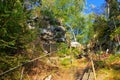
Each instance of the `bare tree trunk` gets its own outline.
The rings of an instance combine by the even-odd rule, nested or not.
[[[76,38],[75,33],[73,31],[73,36],[75,43],[77,41]]]
[[[109,20],[110,10],[110,3],[109,5],[110,1],[111,0],[105,0],[107,4],[107,17]]]
[[[107,4],[107,17],[109,20],[110,11],[110,7],[108,2]]]
[[[73,38],[76,43],[76,37],[74,32],[71,26],[70,27],[73,37]]]

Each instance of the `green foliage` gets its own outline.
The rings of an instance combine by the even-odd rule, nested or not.
[[[120,78],[119,74],[119,70],[109,69],[107,69],[103,68],[105,69],[100,69],[98,72],[98,79],[100,78],[100,79],[102,78],[100,77],[99,76],[99,75],[103,75],[103,77],[104,75],[103,80],[119,80]]]
[[[27,24],[28,17],[30,17],[28,13],[23,6],[24,1],[22,0],[0,0],[0,73],[2,73],[8,70],[21,64],[27,60],[28,60],[28,54],[24,53],[25,54],[21,54],[21,52],[26,52],[22,50],[24,50],[28,47],[33,40],[36,39],[37,35],[37,29],[29,29],[28,25]],[[0,77],[0,80],[16,80],[20,79],[20,78],[21,72],[20,74],[21,68],[18,68]],[[17,55],[12,55],[10,54],[15,54]]]
[[[109,32],[107,24],[107,22],[104,15],[100,15],[102,16],[96,16],[96,17],[93,27],[94,25],[94,31],[95,35],[94,33],[94,38],[98,40],[100,44],[101,44],[105,42],[107,42],[107,41],[109,38]]]
[[[95,19],[93,27],[94,27],[94,37],[93,35],[94,41],[96,44],[97,45],[101,47],[101,50],[105,50],[104,51],[109,48],[111,51],[115,51],[114,49],[120,46],[116,46],[119,45],[119,30],[120,32],[119,27],[120,23],[119,22],[119,16],[120,12],[119,7],[120,3],[119,5],[120,2],[116,0],[106,0],[106,5],[108,6],[104,8],[107,10],[107,11],[103,13],[101,15],[95,14]],[[109,10],[111,11],[108,12],[108,10]]]
[[[120,54],[116,54],[114,55],[110,55],[110,57],[105,61],[109,64],[113,63],[119,61],[120,61]]]
[[[92,24],[93,16],[92,16],[93,14],[88,15],[84,15],[83,11],[85,7],[84,4],[85,6],[85,0],[63,0],[65,1],[61,0],[54,0],[50,1],[48,0],[44,0],[43,3],[42,8],[43,14],[44,14],[52,18],[56,18],[61,21],[64,26],[65,24],[65,27],[67,30],[68,31],[72,34],[70,34],[71,37],[71,41],[73,38],[73,34],[74,32],[77,37],[77,40],[82,43],[87,43],[92,35],[94,34],[90,32],[93,32]]]
[[[59,49],[57,53],[58,56],[62,57],[72,55],[75,57],[77,57],[80,53],[79,49],[77,48],[71,48],[71,49],[67,47],[69,46],[65,43],[61,43],[63,44],[58,45]],[[81,52],[82,54],[82,51]]]
[[[96,61],[95,64],[96,69],[98,69],[105,68],[106,64],[104,61]]]
[[[63,43],[59,44],[58,42],[58,45],[59,49],[57,53],[60,57],[67,55],[71,54],[70,53],[70,49],[69,49],[67,44]]]
[[[70,58],[64,58],[61,62],[62,65],[66,67],[70,64],[71,60]]]
[[[28,43],[32,41],[34,38],[34,31],[30,30],[27,25],[26,23],[27,19],[27,17],[25,16],[27,16],[26,12],[25,12],[22,4],[24,3],[19,0],[15,0],[3,1],[1,0],[0,5],[0,12],[1,10],[0,17],[0,51],[6,51],[13,52],[17,50],[25,49]]]
[[[8,56],[8,55],[4,53],[0,53],[0,73],[2,73],[8,70],[21,64],[24,62],[26,62],[27,59],[28,61],[28,59],[27,55],[23,54],[25,55],[21,54],[14,56]],[[20,79],[21,71],[20,73],[21,69],[22,68],[18,68],[12,71],[10,71],[10,72],[5,74],[0,77],[0,80],[16,80]],[[17,74],[17,75],[16,76],[16,74]]]
[[[76,29],[79,29],[80,27],[80,30],[76,36],[78,41],[81,43],[86,44],[93,38],[94,32],[93,22],[92,22],[94,19],[94,14],[92,13],[88,15],[81,15],[82,18],[80,20],[80,24],[79,28]]]
[[[65,17],[70,19],[70,15],[74,15],[78,13],[77,11],[81,11],[82,10],[84,5],[83,2],[85,0],[79,0],[81,1],[77,0],[68,0],[70,1],[66,0],[62,1],[63,0],[54,0],[50,1],[48,0],[44,0],[43,3],[43,9],[46,9],[44,10],[49,9],[49,11],[52,11],[54,16],[58,18],[60,17],[64,19],[65,19]]]
[[[116,38],[118,37],[119,34],[120,36],[120,27],[117,27],[111,35],[110,34],[111,40],[112,40]],[[116,40],[117,40],[118,39],[116,39]]]
[[[110,0],[110,2],[108,2],[110,6],[109,5],[110,10],[110,14],[109,18],[112,19],[114,17],[118,16],[120,13],[119,7],[120,3],[118,0]]]
[[[117,55],[110,55],[107,59],[103,60],[96,61],[95,64],[96,69],[105,69],[103,68],[107,69],[120,70],[119,64],[120,58],[120,54],[115,54]]]
[[[81,50],[80,52],[78,48],[74,48],[72,49],[71,50],[71,54],[76,58],[77,58],[79,54],[83,54],[83,52]]]
[[[88,43],[90,39],[91,39],[93,35],[93,30],[92,23],[93,19],[94,21],[93,14],[85,15],[83,12],[83,11],[85,7],[85,0],[68,0],[70,1],[66,0],[62,1],[63,0],[54,0],[50,1],[48,0],[44,0],[43,2],[42,9],[42,13],[50,17],[51,18],[56,18],[60,21],[61,21],[64,26],[65,24],[65,28],[67,29],[67,32],[68,30],[71,34],[70,33],[71,39],[72,40],[75,38],[73,37],[75,33],[75,37],[77,37],[77,41],[81,43]]]
[[[104,80],[119,80],[120,78],[119,74],[120,68],[120,61],[119,63],[120,59],[120,54],[116,54],[114,55],[110,55],[106,60],[95,62],[97,64],[95,64],[98,69],[97,73],[98,72],[100,72],[101,70],[101,76],[103,74],[108,76],[104,76]],[[98,74],[99,74],[100,73],[98,73]]]

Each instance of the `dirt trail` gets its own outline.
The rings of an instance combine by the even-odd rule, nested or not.
[[[67,64],[70,66],[64,66],[59,64],[59,66],[57,65],[58,66],[52,65],[53,66],[42,64],[41,66],[41,64],[32,70],[34,70],[37,72],[33,75],[28,75],[29,79],[30,80],[44,80],[48,77],[51,76],[51,79],[49,80],[80,80],[80,78],[83,73],[83,71],[86,67],[87,63],[86,59],[78,59],[74,60],[72,64]],[[82,80],[86,80],[88,77],[88,74],[89,73],[85,73],[85,75],[84,75]],[[87,80],[93,80],[93,77],[89,77],[90,79]],[[90,76],[94,76],[93,75],[90,71]],[[40,67],[43,66],[42,68]]]
[[[88,62],[89,62],[86,58],[78,59],[74,59],[72,63],[72,65],[70,61],[65,65],[64,65],[60,63],[62,61],[58,61],[57,63],[56,59],[57,60],[59,59],[54,57],[54,59],[53,58],[52,62],[47,61],[49,62],[47,63],[45,59],[43,63],[41,62],[39,62],[38,66],[34,67],[32,72],[36,71],[34,72],[37,72],[31,75],[28,75],[29,79],[25,79],[28,80],[81,80],[80,78],[83,73],[83,72],[86,67]],[[103,64],[109,67],[107,68],[109,69],[105,68],[105,69],[100,66],[102,68],[98,68],[96,72],[97,76],[97,79],[95,80],[105,80],[103,79],[109,80],[113,80],[117,79],[118,80],[120,79],[119,75],[119,71],[116,71],[120,69],[120,61],[116,60],[114,62],[110,62],[112,63],[108,65],[109,64]],[[86,72],[83,77],[82,80],[94,80],[93,72],[92,72],[91,64],[90,64],[87,69],[89,68],[89,70],[86,70]],[[108,59],[109,61],[109,57],[105,58],[101,58],[103,59],[95,58],[94,57],[94,62],[97,63],[94,65],[96,66],[94,67],[99,66],[98,63],[95,62],[96,61],[102,60],[104,61]],[[46,79],[49,77],[51,77],[50,79]],[[66,57],[68,58],[70,57]],[[66,59],[68,60],[70,59]],[[90,69],[91,71],[89,71]],[[63,58],[62,59],[63,61]],[[55,58],[55,61],[54,60]]]

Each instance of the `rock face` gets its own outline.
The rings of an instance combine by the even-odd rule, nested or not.
[[[32,18],[32,19],[27,21],[27,22],[29,29],[35,29],[36,26],[39,30],[39,36],[41,43],[43,46],[42,45],[43,49],[45,49],[49,54],[49,52],[54,51],[58,48],[57,47],[56,43],[65,42],[66,40],[66,35],[65,37],[66,32],[65,28],[64,28],[59,20],[55,19],[51,19],[51,18],[47,16],[43,16],[41,17],[37,18],[39,17]],[[39,29],[38,27],[39,25]]]
[[[59,20],[53,17],[49,16],[46,16],[41,10],[41,15],[37,14],[36,10],[34,10],[32,6],[40,7],[42,5],[35,5],[42,2],[42,0],[36,1],[33,2],[35,3],[31,3],[29,0],[25,0],[24,3],[24,8],[29,11],[32,10],[33,10],[32,16],[29,17],[29,21],[28,19],[27,22],[28,28],[32,30],[37,28],[40,32],[39,33],[39,43],[40,41],[42,46],[43,44],[42,48],[43,46],[43,50],[44,48],[46,53],[47,50],[48,53],[52,51],[56,50],[56,43],[65,42],[66,40],[65,32],[66,33],[64,26],[62,26],[62,22]],[[38,12],[40,12],[39,10]]]
[[[40,26],[42,26],[38,29],[40,29],[40,38],[42,42],[43,46],[44,49],[49,52],[57,50],[57,46],[56,43],[65,42],[66,40],[66,35],[65,37],[66,32],[65,28],[64,28],[59,20],[55,19],[50,19],[49,17],[45,16],[41,18],[43,19],[40,21]]]
[[[63,26],[58,26],[56,27],[50,26],[46,28],[41,28],[40,31],[41,29],[41,34],[40,35],[41,39],[47,41],[60,42],[65,42],[65,30]]]
[[[56,43],[65,42],[65,31],[64,27],[60,26],[55,27],[51,26],[48,28],[41,28],[41,32],[40,36],[41,42],[42,40],[43,47],[47,52],[48,50],[48,53],[52,51],[56,51],[57,50],[57,46]]]
[[[77,42],[71,42],[71,47],[72,47],[76,48],[81,46],[81,44]]]

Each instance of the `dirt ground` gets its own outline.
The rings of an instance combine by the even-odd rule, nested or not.
[[[56,58],[55,57],[53,61],[53,58],[52,61],[48,60],[49,59],[44,59],[44,62],[43,60],[41,61],[36,62],[37,65],[34,65],[33,67],[25,69],[29,72],[26,73],[28,74],[27,77],[28,75],[27,79],[24,80],[93,80],[94,80],[94,77],[93,72],[91,67],[91,63],[88,67],[87,64],[88,66],[88,60],[85,58],[77,59],[73,59],[72,64],[71,61],[67,61],[69,62],[65,64],[64,62],[64,66],[61,62],[61,61]],[[98,70],[96,70],[97,78],[96,80],[120,80],[119,72],[120,70],[120,60],[118,65],[118,60],[116,63],[115,61],[113,65],[113,62],[110,66],[110,68],[101,68]],[[88,69],[82,78],[82,79],[81,78],[82,75],[85,69],[86,68]],[[27,70],[28,69],[30,70]]]
[[[80,79],[80,75],[82,75],[83,71],[85,68],[87,64],[85,57],[84,59],[79,59],[75,60],[74,59],[72,63],[68,63],[68,65],[66,66],[59,64],[59,66],[54,64],[50,64],[49,62],[49,64],[45,64],[41,62],[38,66],[38,63],[36,67],[35,65],[32,69],[31,67],[32,70],[29,70],[28,75],[29,80],[47,80],[48,77],[51,76],[51,79],[49,80],[78,80]],[[86,78],[84,75],[83,78],[83,80],[85,80],[84,78]],[[91,72],[90,75],[92,75]],[[91,80],[93,79],[88,79]]]

